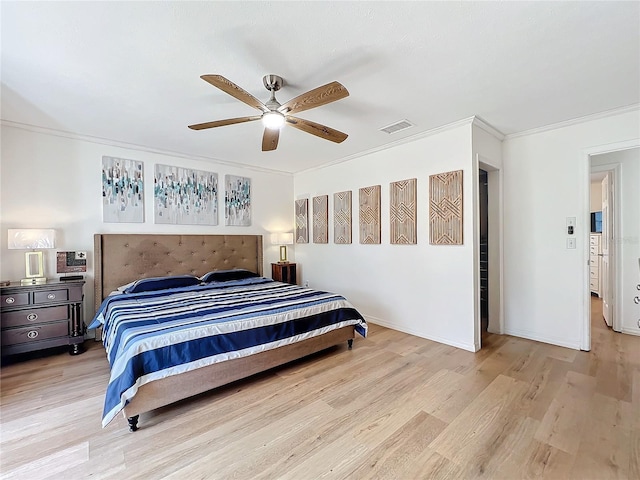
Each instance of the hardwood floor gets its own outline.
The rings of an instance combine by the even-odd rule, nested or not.
[[[3,478],[46,479],[118,478],[231,479],[340,479],[523,478],[578,479],[640,479],[640,338],[611,332],[602,321],[598,300],[593,299],[592,352],[580,352],[512,337],[485,334],[482,351],[474,354],[374,325],[367,339],[357,338],[352,351],[342,346],[140,417],[140,431],[129,434],[125,419],[119,417],[103,430],[100,426],[103,397],[109,369],[101,345],[87,341],[88,352],[74,358],[64,353],[3,366],[1,370],[0,469]]]

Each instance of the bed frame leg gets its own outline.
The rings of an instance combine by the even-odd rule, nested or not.
[[[138,427],[139,415],[135,415],[135,416],[127,418],[127,420],[129,425],[129,429],[132,433],[138,430]]]
[[[348,349],[351,350],[353,346],[353,339],[349,339],[347,340],[348,344]]]

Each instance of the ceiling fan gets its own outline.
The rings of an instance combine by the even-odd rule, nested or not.
[[[270,98],[265,104],[223,76],[214,74],[210,75],[201,75],[202,79],[248,105],[260,110],[260,114],[190,125],[190,129],[199,130],[252,121],[261,119],[265,127],[262,143],[262,151],[271,151],[277,148],[281,128],[286,124],[305,132],[336,143],[340,143],[346,139],[348,135],[342,132],[320,124],[293,116],[293,114],[324,105],[346,97],[350,94],[343,85],[336,81],[327,84],[309,91],[281,105],[276,99],[274,94],[285,84],[281,76],[271,74],[263,76],[263,84],[270,93]]]

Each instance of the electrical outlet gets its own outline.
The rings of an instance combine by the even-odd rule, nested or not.
[[[310,281],[306,280],[305,279],[304,286],[308,288],[309,286],[309,282]]]
[[[576,247],[576,239],[574,238],[567,238],[566,245],[567,245],[566,248],[569,249],[575,249]]]

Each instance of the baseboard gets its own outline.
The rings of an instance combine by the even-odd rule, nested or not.
[[[447,345],[469,351],[474,353],[480,349],[473,344],[468,344],[451,340],[451,339],[435,336],[426,335],[423,333],[411,329],[400,327],[390,322],[371,316],[362,314],[367,322],[385,327],[390,329],[395,330],[415,336]]]
[[[510,335],[527,339],[539,342],[545,343],[576,350],[581,350],[581,345],[579,341],[573,342],[567,342],[565,339],[542,336],[534,332],[523,330],[505,328],[504,334]]]
[[[640,336],[640,329],[634,329],[626,327],[623,327],[621,333],[633,335],[638,336]]]

